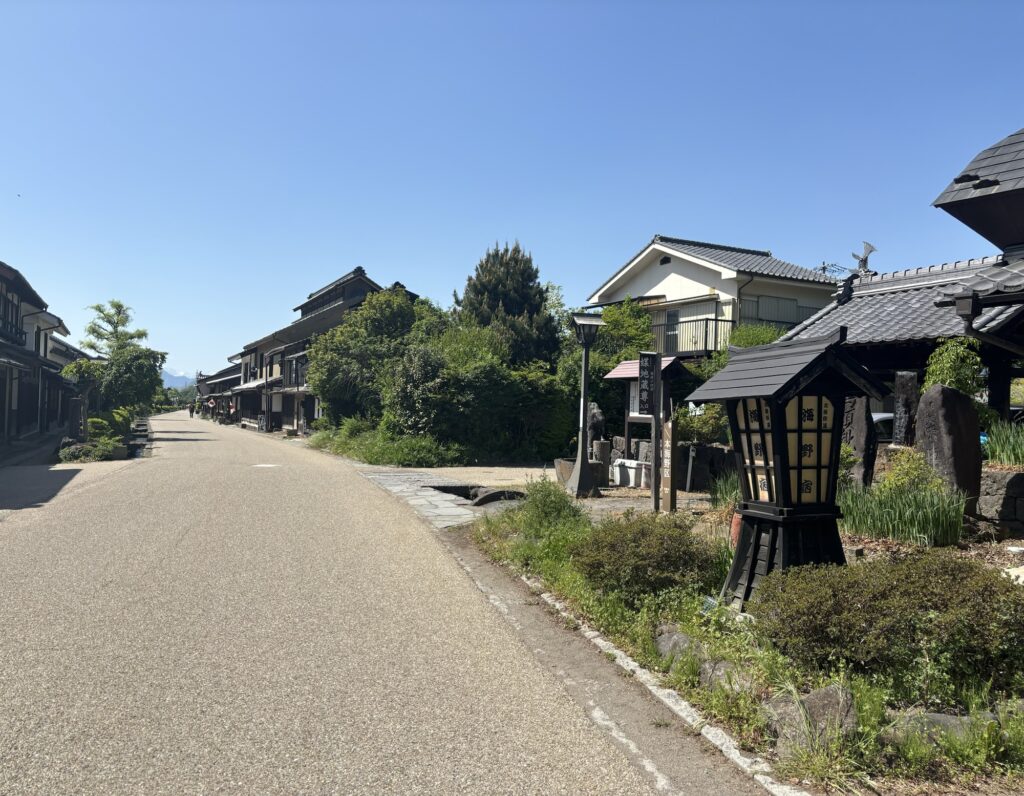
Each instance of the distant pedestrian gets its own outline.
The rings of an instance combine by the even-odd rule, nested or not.
[[[189,404],[188,408],[190,419],[194,418],[195,408],[195,404],[194,402]]]

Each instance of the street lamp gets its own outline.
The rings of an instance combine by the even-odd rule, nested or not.
[[[843,409],[846,396],[882,397],[889,391],[842,348],[846,330],[842,326],[834,335],[733,351],[728,365],[688,397],[691,402],[724,401],[739,471],[741,529],[733,564],[722,591],[723,601],[742,610],[763,577],[772,571],[807,564],[846,563],[839,532],[836,499]]]
[[[586,313],[574,313],[572,317],[573,326],[578,340],[582,347],[581,391],[577,455],[574,469],[566,485],[567,491],[575,497],[591,497],[600,495],[591,473],[587,418],[588,404],[588,383],[589,351],[596,339],[599,328],[607,324],[600,316]]]

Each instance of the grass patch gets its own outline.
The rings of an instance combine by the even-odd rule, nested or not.
[[[317,449],[352,458],[369,464],[414,467],[433,467],[457,465],[466,462],[465,451],[459,446],[441,443],[429,435],[423,434],[394,435],[358,418],[347,418],[335,429],[317,431],[309,439],[309,445]]]
[[[890,469],[881,483],[867,489],[851,486],[839,491],[838,502],[842,515],[841,526],[845,531],[878,538],[886,538],[928,547],[954,545],[962,536],[966,496],[950,489],[926,462],[923,454],[908,448],[898,452],[893,458]]]
[[[997,420],[988,430],[988,437],[985,449],[990,462],[1013,466],[1024,466],[1024,426]]]

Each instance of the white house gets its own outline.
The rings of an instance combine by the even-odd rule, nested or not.
[[[735,323],[767,322],[791,327],[805,320],[832,301],[836,288],[835,279],[819,271],[805,268],[773,257],[770,251],[755,250],[655,235],[651,241],[588,298],[592,306],[604,306],[620,302],[630,297],[642,303],[651,313],[657,349],[666,354],[702,356],[724,347]]]

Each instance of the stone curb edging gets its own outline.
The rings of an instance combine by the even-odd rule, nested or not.
[[[772,778],[770,764],[758,757],[748,757],[741,752],[737,743],[723,730],[708,723],[703,714],[673,690],[663,687],[655,674],[640,665],[627,654],[571,612],[567,605],[545,589],[539,580],[522,575],[521,579],[532,592],[536,594],[564,618],[571,620],[577,624],[579,632],[600,650],[614,657],[614,662],[637,680],[653,695],[694,731],[698,732],[714,746],[732,763],[744,773],[751,777],[773,796],[813,796],[806,791],[778,782]]]

